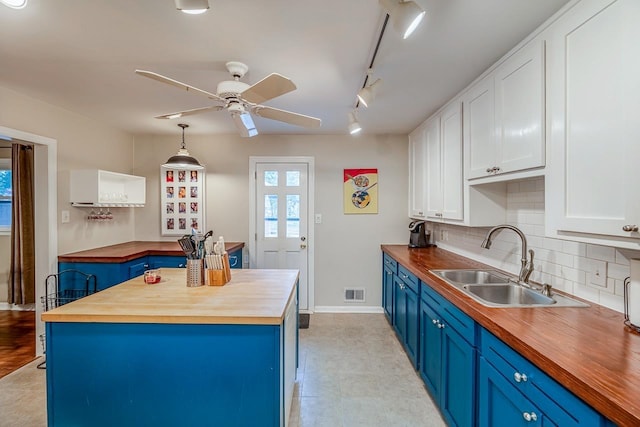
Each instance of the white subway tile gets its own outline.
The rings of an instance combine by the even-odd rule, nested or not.
[[[555,252],[555,262],[565,267],[575,268],[574,267],[574,256],[572,255],[560,252]]]
[[[523,192],[531,192],[536,190],[536,185],[535,181],[531,180],[520,181],[520,191]]]
[[[561,277],[565,279],[573,282],[584,283],[585,277],[585,272],[575,269],[561,266]]]
[[[600,292],[599,300],[598,303],[610,309],[623,313],[624,311],[624,306],[623,297],[609,293],[605,292]],[[620,329],[624,327],[621,318]]]
[[[563,252],[563,241],[558,239],[549,238],[545,238],[547,239],[544,239],[544,245],[543,247],[550,250],[559,252]]]
[[[611,262],[615,262],[615,249],[611,247],[607,247],[598,245],[587,244],[587,257],[604,261]]]
[[[613,279],[624,280],[629,274],[629,266],[622,265],[618,264],[610,263],[608,265],[608,277]]]
[[[599,302],[599,290],[584,285],[576,284],[574,286],[574,295],[592,302],[597,303]]]
[[[509,182],[507,185],[507,192],[510,193],[516,193],[520,191],[520,184],[517,182]]]
[[[579,256],[574,256],[574,268],[576,268],[586,272],[590,271],[590,259],[585,257]]]
[[[586,256],[586,244],[579,242],[570,241],[562,240],[562,252],[573,255],[578,255],[584,257]]]

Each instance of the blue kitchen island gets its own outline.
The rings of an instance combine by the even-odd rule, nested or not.
[[[185,269],[163,269],[161,283],[148,285],[139,277],[44,313],[41,318],[46,322],[47,406],[49,426],[286,426],[289,418],[297,363],[297,292],[298,270],[234,270],[231,281],[223,286],[185,287]]]

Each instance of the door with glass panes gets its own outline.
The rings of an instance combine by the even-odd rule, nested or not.
[[[308,209],[308,165],[304,163],[256,163],[256,254],[257,268],[274,269],[296,269],[300,271],[299,284],[299,310],[308,310],[308,277],[307,225]]]

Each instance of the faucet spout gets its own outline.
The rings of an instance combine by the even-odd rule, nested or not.
[[[491,246],[493,234],[502,229],[508,229],[513,231],[520,237],[522,249],[521,247],[521,269],[519,275],[519,281],[523,283],[528,283],[534,268],[533,262],[534,254],[533,250],[527,250],[527,239],[523,232],[518,228],[514,226],[505,224],[496,226],[489,230],[489,231],[480,246],[488,250]],[[528,261],[527,257],[527,252],[531,258]]]

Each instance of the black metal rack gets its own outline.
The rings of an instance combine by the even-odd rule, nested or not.
[[[40,298],[43,305],[43,312],[45,312],[97,292],[97,277],[92,274],[88,274],[75,269],[69,269],[48,275],[45,279],[45,295]],[[45,334],[39,336],[45,353],[46,353]],[[37,365],[37,369],[46,369],[46,360]],[[61,283],[63,288],[61,290]]]

